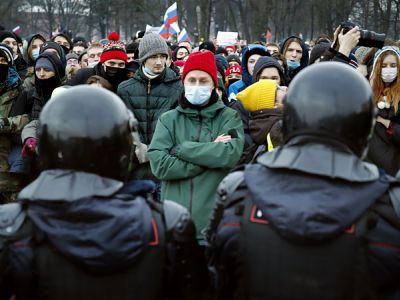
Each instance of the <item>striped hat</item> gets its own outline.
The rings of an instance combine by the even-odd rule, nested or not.
[[[8,63],[9,66],[14,65],[13,52],[13,50],[11,48],[4,44],[0,44],[0,57],[5,57],[7,59]]]
[[[121,60],[127,63],[128,59],[128,57],[125,50],[125,45],[121,42],[119,42],[119,36],[117,32],[111,32],[108,37],[109,42],[104,45],[103,47],[103,51],[100,57],[100,62],[103,63],[108,60],[115,59]]]

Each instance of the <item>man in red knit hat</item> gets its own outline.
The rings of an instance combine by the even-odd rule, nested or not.
[[[123,81],[128,79],[125,68],[128,58],[125,49],[125,45],[119,41],[119,36],[117,32],[111,32],[108,37],[109,42],[103,46],[103,50],[100,56],[100,62],[96,64],[93,68],[86,68],[79,70],[76,74],[71,80],[67,82],[67,85],[73,85],[86,84],[88,79],[93,75],[97,75],[104,78],[111,84],[113,92],[116,92],[119,84]]]
[[[188,208],[195,222],[199,242],[204,244],[203,232],[207,224],[209,216],[214,206],[215,194],[219,183],[222,179],[238,161],[243,150],[244,138],[242,123],[240,118],[236,111],[225,106],[215,90],[218,86],[217,69],[214,56],[210,51],[191,53],[183,68],[182,77],[184,85],[184,95],[181,99],[177,108],[162,115],[158,121],[154,135],[148,151],[152,172],[161,181],[161,200],[172,200]]]

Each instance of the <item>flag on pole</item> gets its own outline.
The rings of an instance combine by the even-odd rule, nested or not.
[[[177,22],[175,23],[173,23],[170,25],[169,32],[171,35],[176,35],[181,31]]]
[[[160,29],[159,34],[165,39],[167,39],[169,36],[169,32],[165,26],[164,24],[163,24]]]
[[[176,2],[170,6],[167,10],[164,16],[164,23],[161,28],[159,32],[160,35],[165,39],[179,33],[180,29],[178,23],[177,8],[177,4]]]
[[[179,33],[178,38],[178,43],[185,41],[190,41],[190,37],[189,37],[185,28]]]

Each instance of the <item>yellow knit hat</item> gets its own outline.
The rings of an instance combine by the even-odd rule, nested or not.
[[[263,109],[267,109],[274,108],[275,104],[276,91],[277,85],[275,80],[261,80],[248,87],[244,90],[237,94],[237,99],[242,102],[243,105],[247,111],[251,112]]]

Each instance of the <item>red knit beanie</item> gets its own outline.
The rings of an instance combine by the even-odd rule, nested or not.
[[[108,60],[114,59],[118,59],[124,61],[126,64],[128,60],[128,57],[126,53],[124,44],[118,41],[119,40],[119,36],[117,32],[111,32],[108,37],[109,43],[105,44],[103,47],[103,51],[100,57],[100,62],[103,63]]]
[[[233,49],[231,50],[235,52],[236,51],[236,47],[233,45],[227,45],[226,47],[225,45],[225,50],[229,49]]]
[[[214,54],[208,50],[204,52],[195,52],[189,55],[188,59],[185,63],[182,74],[183,82],[187,74],[191,71],[196,70],[200,70],[205,72],[209,74],[212,78],[215,87],[218,87],[217,69]]]
[[[242,75],[242,70],[241,66],[235,65],[230,66],[227,70],[226,69],[224,76],[225,74],[225,77],[229,76],[229,75],[234,73]]]

